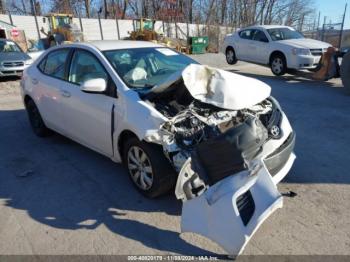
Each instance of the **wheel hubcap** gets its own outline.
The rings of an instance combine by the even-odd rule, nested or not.
[[[232,50],[228,50],[230,51],[227,51],[227,59],[229,62],[233,62],[234,58],[234,54]]]
[[[272,63],[272,68],[275,73],[277,73],[277,74],[282,72],[283,67],[283,63],[281,58],[275,58]]]
[[[153,175],[151,163],[148,157],[144,151],[139,147],[138,146],[134,146],[129,149],[128,154],[128,167],[129,173],[131,177],[134,182],[139,188],[143,190],[147,190],[152,186],[153,182]]]

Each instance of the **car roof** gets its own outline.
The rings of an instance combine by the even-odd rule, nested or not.
[[[245,28],[241,28],[241,30],[248,29],[266,29],[281,28],[287,28],[295,30],[293,28],[288,26],[282,25],[253,25],[255,26],[250,26]]]
[[[96,41],[91,41],[79,43],[73,43],[76,45],[80,45],[93,46],[102,51],[112,50],[123,49],[144,48],[155,47],[164,47],[164,46],[150,42],[146,41],[142,41],[122,40],[100,40]]]

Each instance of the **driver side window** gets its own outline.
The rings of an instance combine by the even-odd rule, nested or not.
[[[268,42],[268,40],[264,32],[260,30],[255,30],[254,35],[253,33],[253,37],[252,39],[256,41],[264,42]]]
[[[73,55],[69,75],[69,81],[76,84],[80,85],[84,82],[88,80],[99,78],[103,78],[108,83],[108,76],[105,70],[102,65],[95,56],[87,51],[81,50],[76,50]]]

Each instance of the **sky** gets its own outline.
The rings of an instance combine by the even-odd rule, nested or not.
[[[346,29],[350,29],[350,0],[314,0],[314,5],[317,10],[321,12],[320,25],[321,27],[323,23],[324,16],[327,16],[327,23],[331,22],[330,21],[331,19],[332,23],[341,23],[344,11],[344,8],[346,3],[348,4],[347,9],[344,28]]]

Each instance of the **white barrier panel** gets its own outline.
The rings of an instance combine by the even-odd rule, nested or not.
[[[132,32],[134,30],[132,20],[118,20],[119,26],[121,40],[122,39],[130,36],[129,32]]]
[[[117,28],[116,24],[116,20],[112,19],[101,19],[101,22],[103,34],[104,40],[117,40],[118,38]]]
[[[99,27],[98,19],[92,19],[82,18],[83,31],[84,35],[84,40],[101,40],[101,35]]]

